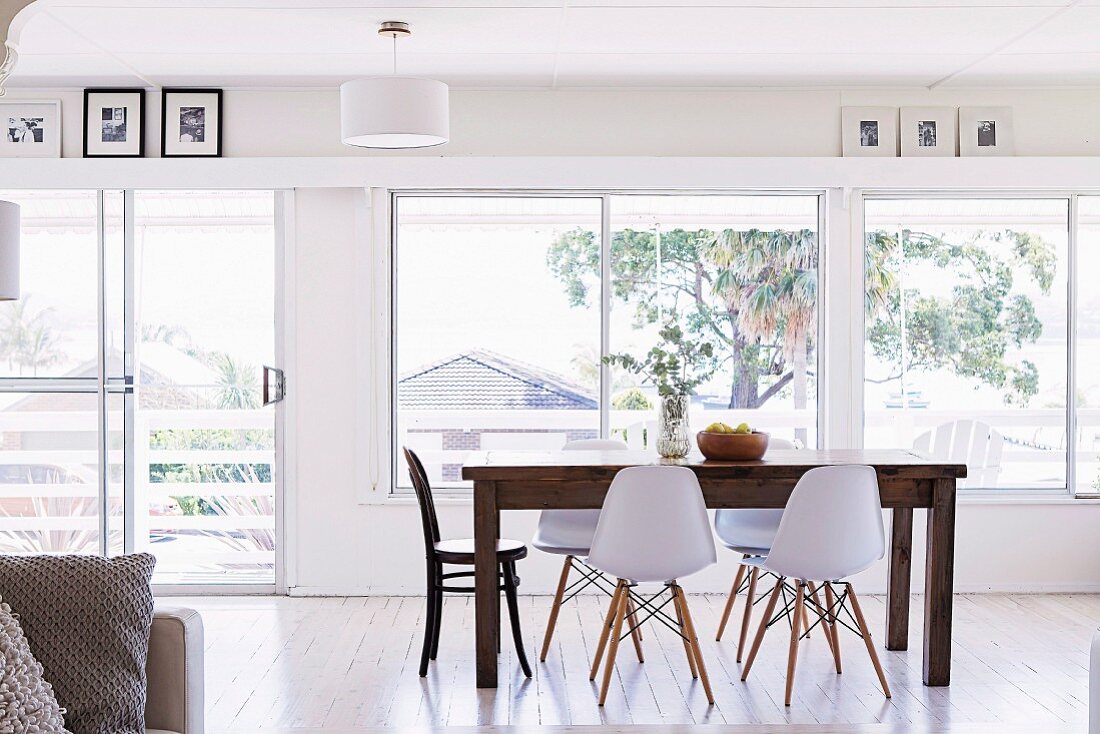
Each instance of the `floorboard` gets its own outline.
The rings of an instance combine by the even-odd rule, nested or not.
[[[207,732],[293,731],[360,732],[398,728],[434,731],[447,726],[492,732],[560,734],[591,725],[603,725],[602,731],[671,734],[688,731],[685,725],[706,725],[706,731],[750,733],[772,731],[857,734],[900,730],[935,733],[1012,731],[1083,732],[1087,721],[1089,640],[1100,622],[1100,595],[957,595],[953,652],[953,684],[948,688],[926,688],[921,681],[919,615],[913,615],[909,652],[879,650],[894,696],[885,700],[860,640],[842,630],[844,673],[836,676],[823,631],[818,627],[800,649],[792,707],[783,706],[788,631],[778,626],[769,631],[747,683],[740,682],[741,665],[736,662],[736,632],[717,643],[713,638],[726,599],[718,594],[689,596],[717,705],[708,707],[701,684],[691,678],[681,641],[671,631],[651,623],[644,628],[645,664],[638,663],[629,637],[622,643],[607,705],[597,706],[598,682],[588,681],[588,669],[605,611],[605,597],[580,596],[563,609],[546,663],[537,663],[550,597],[521,597],[525,644],[536,675],[530,680],[523,678],[505,625],[499,689],[492,691],[474,688],[473,602],[469,597],[449,597],[444,604],[442,643],[425,679],[417,675],[426,607],[418,597],[323,598],[221,597],[172,599],[201,611],[206,629]],[[878,645],[886,609],[883,597],[860,597]],[[739,623],[740,601],[733,620]]]

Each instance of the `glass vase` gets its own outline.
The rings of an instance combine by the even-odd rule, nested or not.
[[[661,396],[659,411],[658,434],[656,445],[659,455],[664,458],[677,459],[687,456],[690,450],[689,423],[688,415],[689,401],[689,396],[684,395]]]

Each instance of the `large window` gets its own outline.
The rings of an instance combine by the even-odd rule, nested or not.
[[[0,198],[20,204],[22,233],[22,298],[0,305],[0,553],[117,553],[148,550],[157,556],[156,583],[275,583],[274,412],[260,404],[261,365],[274,362],[275,225],[273,192],[193,191],[133,192],[35,191],[0,193]]]
[[[698,430],[712,422],[743,423],[807,447],[817,446],[817,372],[819,250],[817,196],[623,195],[610,197],[611,248],[610,353],[641,357],[660,340],[659,330],[669,322],[681,326],[689,340],[713,345],[714,360],[697,364],[706,378],[692,399],[692,426]],[[653,385],[617,367],[611,373],[612,430],[622,429],[633,442],[628,425],[638,425],[630,410],[646,410],[652,425],[651,411],[658,399]]]
[[[640,375],[604,365],[603,358],[615,354],[639,357],[662,343],[663,328],[674,323],[688,341],[711,344],[714,357],[699,365],[699,385],[692,400],[692,424],[699,429],[712,421],[743,422],[807,446],[817,446],[819,196],[807,195],[424,196],[399,194],[395,199],[395,418],[393,452],[395,486],[409,487],[399,452],[402,445],[417,449],[435,486],[461,487],[460,468],[468,452],[481,449],[557,449],[570,439],[611,435],[643,449],[652,440],[658,399],[656,386]]]
[[[419,452],[434,486],[459,486],[462,461],[470,450],[559,448],[566,440],[596,437],[600,431],[599,399],[600,311],[586,293],[594,279],[597,296],[601,201],[592,197],[449,197],[399,196],[395,203],[396,230],[395,289],[397,332],[395,351],[397,372],[395,450],[405,445]],[[577,267],[579,281],[571,291],[555,263],[556,249],[573,240],[590,249]],[[394,473],[398,487],[409,487],[407,473],[401,468]]]
[[[867,200],[865,256],[866,310],[864,377],[864,445],[868,447],[911,447],[968,463],[969,475],[962,487],[1019,491],[1067,488],[1068,270],[1069,203],[1067,199],[952,199]]]

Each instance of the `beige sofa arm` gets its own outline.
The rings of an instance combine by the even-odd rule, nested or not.
[[[149,654],[146,667],[148,680],[145,722],[147,729],[189,734],[202,734],[204,727],[204,648],[202,619],[196,610],[158,606],[155,611],[150,637]]]

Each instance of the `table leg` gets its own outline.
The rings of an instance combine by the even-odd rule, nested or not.
[[[886,649],[891,650],[907,650],[910,610],[913,509],[897,507],[892,510],[891,542],[888,573],[888,601],[886,613]]]
[[[933,500],[928,519],[925,595],[923,676],[925,686],[947,686],[950,682],[953,575],[956,491],[955,479],[938,479],[933,482]]]
[[[497,655],[500,616],[496,550],[497,541],[499,537],[499,518],[495,481],[477,481],[474,487],[475,592],[476,684],[479,688],[497,688]]]

